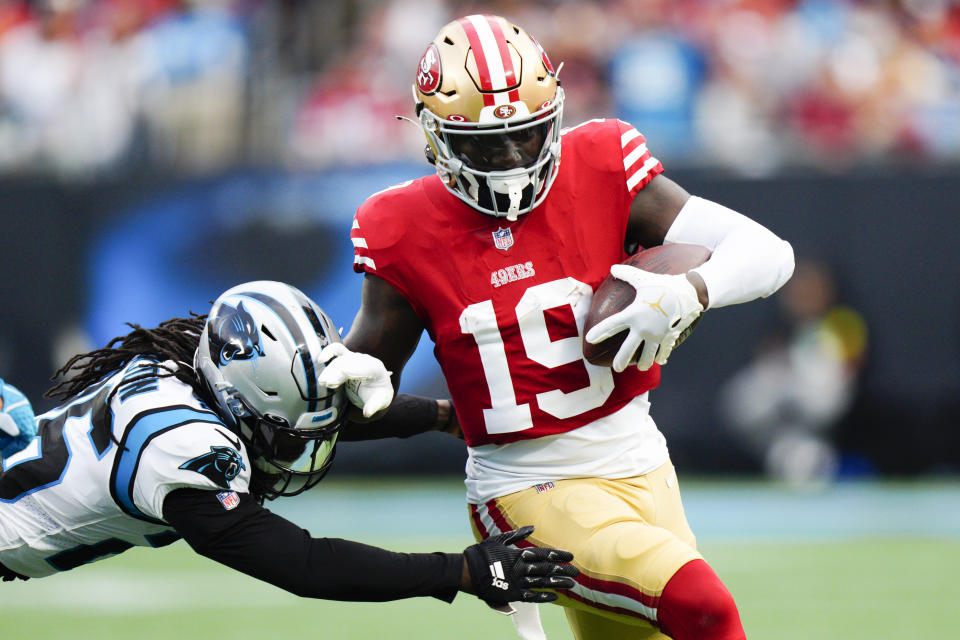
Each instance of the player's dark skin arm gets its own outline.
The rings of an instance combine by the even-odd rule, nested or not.
[[[689,193],[675,182],[660,173],[648,185],[638,192],[631,205],[624,247],[629,248],[638,244],[643,247],[657,246],[662,244],[668,231],[682,208],[690,197]],[[687,278],[696,289],[700,303],[707,309],[709,300],[705,284],[701,277],[695,273],[688,273]]]
[[[372,275],[365,275],[361,295],[361,307],[343,343],[353,351],[370,354],[380,359],[391,373],[394,389],[398,390],[403,368],[415,350],[424,329],[422,322],[405,298],[383,279]],[[457,436],[462,436],[450,400],[436,400],[436,420],[432,424],[406,425],[401,430],[392,433],[378,425],[374,437],[406,436],[433,430],[442,430]],[[352,424],[347,427],[347,440],[369,439],[361,434],[364,428],[363,424]],[[387,418],[392,420],[391,411],[397,411],[394,406],[388,412]],[[351,422],[360,422],[352,418]]]
[[[371,355],[380,359],[391,374],[394,390],[399,388],[402,370],[415,350],[424,329],[423,323],[405,298],[383,279],[372,275],[364,275],[361,296],[361,307],[343,343],[351,350]]]

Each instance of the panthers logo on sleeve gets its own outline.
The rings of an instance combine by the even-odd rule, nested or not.
[[[246,310],[241,301],[235,309],[227,304],[222,304],[217,308],[216,316],[210,320],[209,342],[210,352],[214,362],[218,367],[233,360],[244,360],[264,355],[259,332],[250,313]]]
[[[232,448],[223,446],[210,446],[210,452],[196,457],[180,465],[180,469],[194,471],[203,475],[220,487],[229,488],[231,482],[245,467],[239,452]]]

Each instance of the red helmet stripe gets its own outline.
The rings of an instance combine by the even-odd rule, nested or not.
[[[467,35],[478,69],[481,91],[491,91],[493,88],[485,53],[476,29],[471,20],[472,15],[458,20]]]
[[[493,34],[497,46],[500,59],[503,68],[505,85],[507,87],[513,86],[517,84],[517,80],[513,64],[512,58],[509,51],[509,47],[499,22],[492,18],[494,16],[485,16]]]
[[[472,15],[458,20],[467,35],[477,66],[481,91],[485,106],[496,105],[496,97],[489,92],[501,91],[516,83],[516,74],[503,31],[498,22],[491,16]],[[512,101],[519,99],[519,92],[514,90],[509,92],[508,99]]]

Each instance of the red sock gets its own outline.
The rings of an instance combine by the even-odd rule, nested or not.
[[[662,630],[674,640],[745,640],[745,635],[736,605],[729,591],[709,565],[704,560],[693,560],[680,568],[666,584],[658,605],[658,619]]]

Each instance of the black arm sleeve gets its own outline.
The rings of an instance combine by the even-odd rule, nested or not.
[[[262,507],[248,494],[240,494],[240,505],[229,511],[217,499],[215,490],[179,489],[168,494],[164,503],[164,517],[197,553],[300,596],[345,601],[385,601],[421,596],[431,596],[451,603],[458,592],[462,573],[462,554],[434,553],[397,553],[355,542],[334,538],[312,538],[309,532]]]
[[[437,429],[438,407],[435,399],[405,394],[398,394],[385,415],[379,420],[363,423],[346,423],[338,439],[345,441],[357,441],[396,437],[404,438]]]

